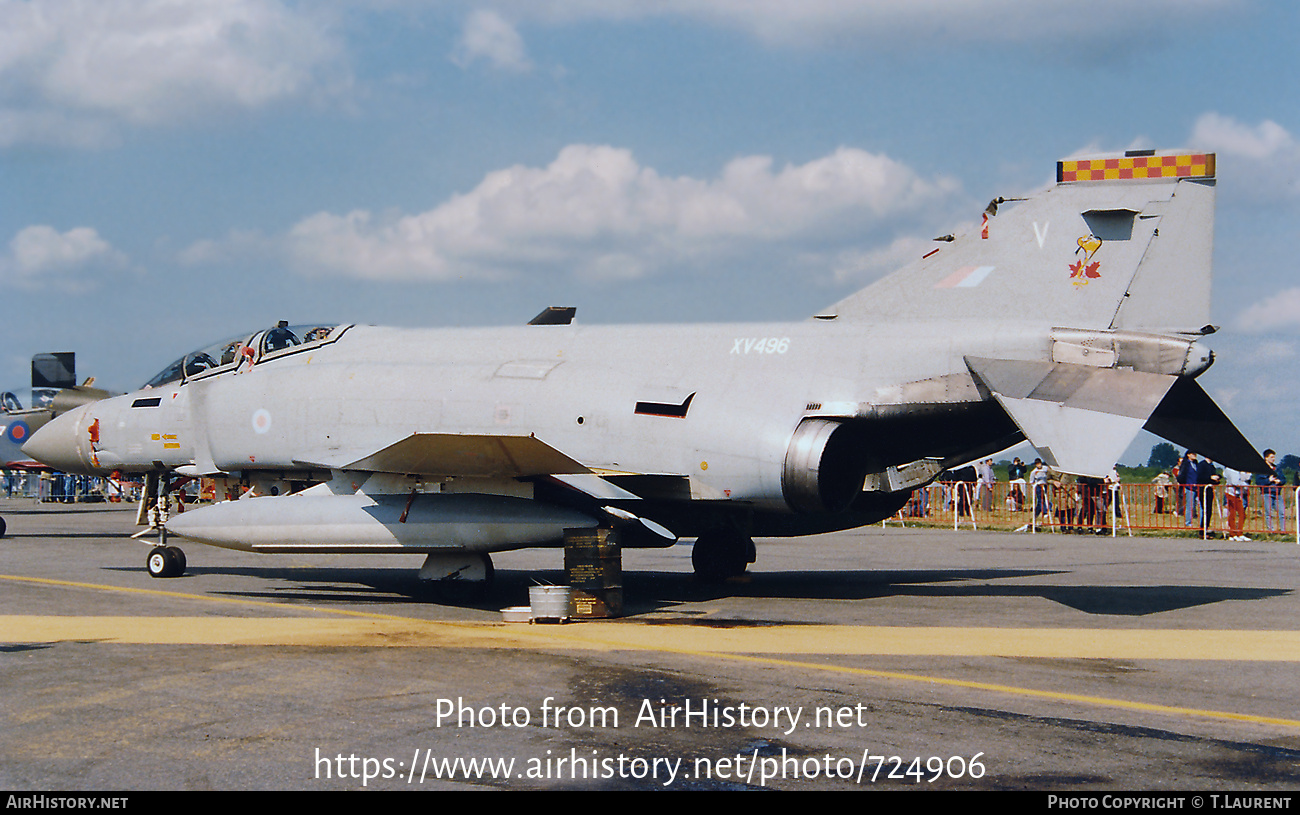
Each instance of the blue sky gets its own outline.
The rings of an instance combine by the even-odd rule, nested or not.
[[[79,375],[129,390],[186,350],[284,318],[422,326],[522,323],[549,304],[577,305],[583,322],[800,319],[914,258],[931,237],[975,224],[989,198],[1026,193],[1049,183],[1057,159],[1080,152],[1182,146],[1218,152],[1220,177],[1214,314],[1219,362],[1202,381],[1254,442],[1300,452],[1292,409],[1300,392],[1300,289],[1290,251],[1300,223],[1298,4],[1231,0],[1053,2],[1049,0],[920,0],[905,4],[867,0],[603,0],[311,2],[264,0],[0,0],[0,281],[5,329],[0,384],[24,388],[33,352],[76,350]]]

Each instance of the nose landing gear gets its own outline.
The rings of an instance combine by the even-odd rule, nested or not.
[[[186,567],[186,559],[182,550],[177,547],[160,545],[153,548],[149,553],[146,564],[149,574],[156,578],[165,578],[182,576]]]
[[[178,577],[184,574],[186,567],[186,558],[182,549],[167,544],[167,531],[164,525],[168,515],[169,480],[156,473],[149,473],[146,477],[146,483],[137,518],[137,523],[148,523],[149,528],[138,533],[132,537],[142,536],[156,529],[158,533],[158,545],[151,549],[146,560],[146,567],[151,577],[158,578]]]

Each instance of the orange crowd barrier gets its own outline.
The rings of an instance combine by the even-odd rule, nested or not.
[[[962,527],[1121,535],[1143,532],[1190,533],[1206,537],[1232,537],[1237,531],[1230,528],[1230,507],[1223,484],[1186,489],[1176,484],[1122,484],[1115,486],[1053,481],[1036,489],[1028,484],[997,482],[990,487],[964,482],[936,482],[914,491],[907,504],[891,520],[897,522]],[[1262,487],[1253,485],[1243,489],[1241,533],[1248,537],[1287,537],[1300,544],[1300,487]]]

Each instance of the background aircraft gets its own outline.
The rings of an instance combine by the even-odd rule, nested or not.
[[[20,397],[12,391],[0,392],[0,469],[11,471],[41,472],[52,470],[49,466],[35,460],[21,450],[22,445],[52,418],[87,402],[116,395],[112,392],[93,388],[94,378],[90,378],[80,386],[76,384],[74,352],[38,354],[32,358],[31,407],[24,409]],[[0,517],[0,537],[5,533],[5,523]]]
[[[281,325],[185,355],[136,393],[86,405],[48,424],[24,448],[41,461],[75,473],[146,472],[165,494],[168,474],[225,476],[251,485],[249,497],[187,512],[167,520],[166,530],[197,541],[257,552],[424,552],[423,577],[488,577],[491,551],[560,543],[565,529],[614,524],[628,545],[669,545],[678,537],[694,537],[693,563],[709,579],[741,573],[754,558],[753,537],[801,535],[870,524],[892,514],[942,470],[1029,440],[1049,464],[1066,472],[1103,476],[1142,427],[1239,469],[1258,470],[1259,455],[1194,380],[1214,359],[1201,341],[1208,333],[1215,175],[1214,154],[1137,152],[1059,162],[1056,185],[1025,201],[992,201],[979,229],[943,239],[925,257],[800,323],[621,327],[575,325],[561,312],[516,328],[409,330],[346,325]],[[184,569],[177,549],[159,546],[149,556],[150,573],[166,577]]]

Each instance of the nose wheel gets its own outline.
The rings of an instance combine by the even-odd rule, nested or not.
[[[146,563],[149,574],[156,578],[166,578],[182,576],[186,567],[186,559],[182,550],[177,547],[160,545],[153,548],[148,555]]]

